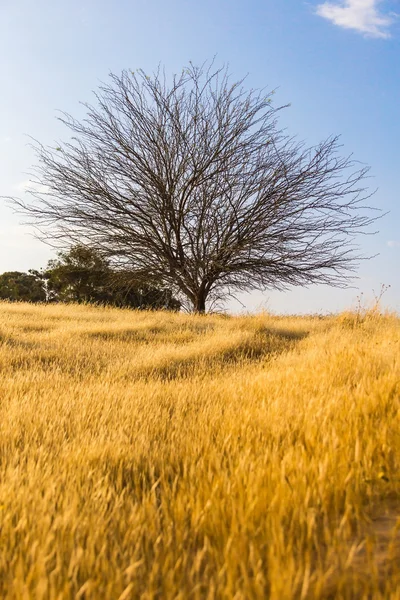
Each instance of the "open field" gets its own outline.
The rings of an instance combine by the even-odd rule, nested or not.
[[[400,598],[400,501],[400,318],[369,313],[360,318],[353,314],[324,318],[258,316],[235,318],[127,311],[79,306],[39,306],[0,303],[0,597],[4,599],[179,599]]]

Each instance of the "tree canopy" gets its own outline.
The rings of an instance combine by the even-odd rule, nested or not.
[[[40,281],[34,274],[15,271],[11,272],[6,272],[0,275],[0,299],[4,300],[36,302],[44,302],[46,299],[46,294]]]
[[[110,266],[108,262],[93,249],[79,245],[75,245],[67,251],[59,252],[57,258],[49,261],[46,268],[39,270],[31,270],[27,273],[13,272],[3,273],[0,277],[0,299],[15,301],[42,302],[61,302],[94,303],[125,307],[147,309],[158,309],[165,308],[176,310],[180,308],[180,303],[173,296],[171,290],[144,283],[143,280],[135,281],[129,272],[123,271],[116,272]]]
[[[65,113],[60,119],[73,136],[55,147],[36,146],[38,161],[29,201],[16,201],[40,229],[42,235],[62,244],[81,243],[94,249],[118,268],[129,270],[136,280],[151,281],[172,290],[196,311],[204,312],[207,301],[241,290],[274,288],[321,283],[343,286],[356,269],[361,258],[355,239],[356,234],[365,231],[374,219],[365,204],[368,194],[364,182],[368,169],[357,164],[351,156],[341,156],[339,137],[331,137],[311,148],[291,137],[278,127],[279,108],[274,107],[271,92],[244,89],[244,81],[232,81],[227,69],[216,69],[210,64],[198,67],[191,64],[169,80],[161,69],[149,76],[142,71],[125,71],[120,75],[111,74],[109,83],[99,87],[94,106],[86,104],[87,116],[80,121]]]

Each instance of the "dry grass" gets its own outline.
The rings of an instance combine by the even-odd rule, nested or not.
[[[264,315],[243,318],[201,317],[72,306],[37,306],[0,304],[0,598],[5,599],[179,599],[400,598],[400,560],[397,518],[400,514],[400,322],[397,317],[372,313],[325,318],[281,318]]]

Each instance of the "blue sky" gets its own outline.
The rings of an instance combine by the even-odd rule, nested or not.
[[[98,0],[0,0],[0,66],[3,82],[0,100],[0,195],[22,195],[34,157],[28,145],[30,135],[47,145],[66,136],[64,129],[56,120],[57,110],[64,110],[80,118],[84,113],[79,101],[91,101],[92,93],[110,72],[119,72],[124,68],[154,70],[160,62],[171,72],[177,72],[190,61],[201,63],[217,54],[217,63],[228,63],[235,79],[248,73],[248,87],[278,88],[275,103],[292,105],[281,116],[281,125],[311,145],[332,134],[342,134],[343,152],[371,166],[371,188],[379,188],[371,203],[391,213],[379,222],[379,235],[360,239],[363,254],[380,256],[362,264],[353,290],[338,290],[322,286],[291,290],[285,293],[270,291],[239,296],[247,311],[265,307],[276,312],[298,313],[335,311],[349,307],[360,293],[371,300],[383,282],[392,286],[385,296],[385,305],[400,312],[400,163],[400,16],[400,1],[354,0],[340,1],[302,0],[204,0],[200,2],[185,0],[116,0],[112,1]],[[52,250],[29,235],[29,229],[5,202],[0,202],[0,272],[42,267],[53,254]],[[242,310],[241,304],[230,302],[230,310]]]

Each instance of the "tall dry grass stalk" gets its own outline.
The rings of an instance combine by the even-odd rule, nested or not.
[[[179,599],[400,598],[400,559],[397,517],[400,513],[400,320],[395,316],[374,313],[324,318],[282,318],[263,315],[242,318],[204,317],[77,306],[41,306],[0,304],[0,597],[4,599]]]

